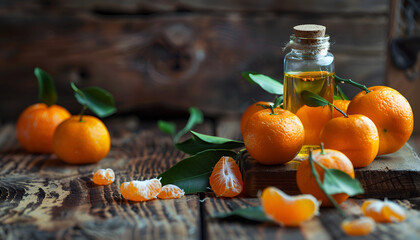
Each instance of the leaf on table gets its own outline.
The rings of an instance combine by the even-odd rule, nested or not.
[[[209,178],[213,169],[215,165],[221,157],[226,156],[234,157],[237,155],[235,152],[227,150],[214,150],[212,149],[203,151],[197,154],[182,160],[173,166],[163,173],[158,176],[163,179],[161,179],[162,185],[171,184],[177,185],[179,187],[184,190],[186,194],[189,194],[199,192],[204,192],[208,190],[209,186]]]
[[[262,89],[269,93],[277,95],[283,95],[284,89],[284,88],[283,84],[276,80],[268,76],[261,74],[249,72],[244,72],[243,71],[242,76],[252,83],[259,85]]]
[[[242,141],[238,141],[225,138],[212,136],[199,133],[190,130],[192,137],[182,142],[175,145],[178,149],[188,154],[195,154],[205,150],[212,149],[233,149],[243,147],[244,143]]]
[[[39,91],[38,96],[39,100],[49,106],[50,106],[56,103],[58,96],[57,98],[57,93],[55,87],[54,82],[51,76],[46,72],[40,68],[34,68],[34,73],[38,81]]]
[[[212,215],[213,218],[223,218],[238,217],[243,218],[249,220],[260,222],[267,222],[271,221],[271,219],[267,217],[264,211],[261,206],[254,206],[252,207],[242,208],[236,209],[232,211],[224,213],[217,213]]]
[[[185,134],[189,132],[195,125],[203,123],[203,115],[201,111],[198,108],[192,107],[189,108],[190,115],[189,119],[185,127],[177,133],[174,137],[174,143],[177,143],[179,139],[180,138]]]
[[[339,193],[344,193],[350,196],[355,196],[355,195],[364,193],[364,189],[358,180],[352,178],[346,173],[340,170],[336,169],[324,169],[324,176],[323,185],[327,193],[331,195]]]
[[[172,136],[174,136],[176,132],[176,127],[175,123],[165,121],[161,120],[158,121],[158,126],[161,131]]]

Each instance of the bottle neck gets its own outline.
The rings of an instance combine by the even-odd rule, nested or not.
[[[291,54],[292,54],[299,57],[308,58],[315,58],[322,57],[328,54],[329,46],[330,46],[329,39],[330,38],[328,35],[324,37],[316,38],[305,38],[295,37],[295,35],[291,35],[289,43],[287,44],[285,48],[291,48]]]

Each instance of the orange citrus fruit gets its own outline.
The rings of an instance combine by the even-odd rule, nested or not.
[[[294,158],[302,147],[304,139],[304,129],[302,123],[297,116],[289,111],[278,108],[274,110],[275,114],[272,114],[270,109],[261,110],[253,114],[248,121],[243,136],[246,149],[253,158],[260,163],[269,165],[286,163]]]
[[[404,208],[397,204],[393,202],[385,200],[386,201],[382,201],[374,199],[370,199],[363,202],[362,209],[363,213],[378,222],[384,222],[388,223],[395,222],[399,222],[403,221],[407,218],[407,214]]]
[[[318,145],[321,143],[320,138],[320,133],[323,127],[332,117],[332,110],[330,106],[316,107],[312,107],[305,105],[298,110],[296,114],[299,118],[304,126],[305,136],[304,145]]]
[[[241,173],[239,167],[236,163],[232,157],[221,157],[214,167],[211,175],[209,179],[210,185],[213,191],[217,196],[222,197],[233,197],[238,195],[242,192],[243,188],[243,182]]]
[[[311,194],[321,202],[322,206],[332,206],[332,204],[324,193],[318,185],[314,176],[313,176],[310,164],[308,158],[307,158],[301,162],[297,170],[296,177],[297,184],[300,191],[304,194]],[[325,167],[329,169],[337,169],[347,173],[350,177],[354,178],[354,169],[352,164],[350,160],[344,154],[339,151],[330,149],[324,149],[322,154],[322,149],[317,149],[312,152],[312,157],[314,161],[321,164]],[[349,196],[344,193],[332,194],[335,201],[339,204],[345,201]],[[314,163],[315,168],[318,173],[320,177],[321,182],[323,182],[324,176],[324,171],[321,167]]]
[[[372,218],[368,217],[360,217],[360,218],[352,220],[344,220],[341,225],[341,229],[348,235],[353,236],[363,236],[368,234],[372,232],[375,228],[375,222]]]
[[[315,215],[318,214],[319,208],[319,202],[311,195],[304,195],[290,196],[278,189],[274,187],[269,187],[264,189],[260,197],[261,202],[263,208],[266,215],[278,223],[282,225],[289,226],[299,226],[303,222],[310,219]]]
[[[182,189],[175,185],[171,184],[166,184],[168,185],[163,186],[160,193],[159,193],[157,197],[161,199],[177,199],[182,197],[186,194],[185,193]]]
[[[147,201],[152,199],[156,199],[158,195],[161,191],[162,187],[161,183],[159,179],[149,179],[151,180],[138,181],[136,180],[122,183],[120,189],[121,193],[125,199],[133,201]]]
[[[52,153],[53,148],[52,145],[53,135],[56,128],[62,121],[70,117],[71,115],[66,109],[60,106],[56,105],[47,106],[45,103],[39,103],[30,106],[23,111],[20,115],[17,122],[16,129],[17,138],[21,146],[28,152],[43,153]]]
[[[324,127],[321,133],[321,140],[324,144],[326,148],[338,150],[345,154],[350,160],[355,168],[365,167],[373,161],[377,155],[380,142],[377,130],[374,123],[367,117],[359,114],[354,115],[350,115],[347,117],[340,117],[331,119]]]
[[[383,86],[377,86],[368,88],[371,92],[367,93],[363,91],[359,93],[354,97],[349,105],[348,110],[348,114],[361,114],[370,118],[375,124],[378,130],[379,138],[379,146],[378,155],[388,154],[395,152],[401,148],[409,138],[413,130],[413,114],[412,109],[407,99],[394,89]]]
[[[95,117],[84,115],[82,121],[80,121],[80,116],[78,115],[70,118],[64,121],[57,127],[53,137],[53,152],[62,160],[68,163],[75,164],[95,163],[104,158],[108,153],[110,149],[110,136],[108,130],[101,120]]]
[[[254,103],[248,107],[242,115],[241,119],[240,124],[241,133],[243,134],[245,129],[245,127],[250,117],[255,113],[261,110],[263,110],[265,109],[261,106],[259,105],[263,105],[267,106],[272,105],[274,104],[271,102],[260,101],[255,103]]]
[[[115,175],[113,170],[109,168],[105,169],[100,169],[95,172],[92,179],[93,182],[98,185],[109,185],[114,182],[115,178]]]
[[[350,104],[350,100],[335,100],[334,99],[333,104],[342,111],[347,114],[348,105]],[[338,111],[334,107],[333,112],[333,118],[340,117],[341,117],[344,115]]]

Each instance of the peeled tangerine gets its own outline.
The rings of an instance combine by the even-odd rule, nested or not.
[[[109,185],[114,182],[115,178],[115,175],[113,170],[109,168],[107,169],[100,169],[95,172],[92,179],[95,184],[100,185]]]
[[[185,193],[184,190],[183,190],[177,186],[172,184],[168,184],[164,186],[163,186],[161,191],[158,195],[157,197],[161,199],[177,199],[183,197]]]
[[[222,156],[216,164],[209,179],[210,186],[215,194],[219,197],[234,197],[238,195],[242,192],[243,188],[243,182],[241,173],[239,167],[235,161],[232,157]]]
[[[126,182],[122,183],[120,189],[121,193],[125,199],[133,201],[146,201],[157,198],[158,194],[162,191],[162,186],[160,180],[155,178],[155,179],[146,180],[142,181],[132,180],[134,181]]]
[[[346,220],[342,222],[341,227],[344,232],[348,235],[353,236],[361,236],[366,235],[372,232],[375,228],[375,222],[372,218],[368,217],[360,217],[360,218],[352,220]]]
[[[391,201],[386,200],[384,201],[373,199],[369,199],[364,202],[362,206],[363,214],[372,218],[377,222],[384,222],[388,223],[395,222],[400,222],[405,220],[407,216],[405,209],[399,205]]]
[[[319,203],[316,198],[309,194],[305,194],[294,196],[290,196],[278,189],[274,187],[269,187],[264,189],[260,197],[264,211],[270,218],[282,225],[289,226],[299,226],[303,222],[310,219],[319,212]]]

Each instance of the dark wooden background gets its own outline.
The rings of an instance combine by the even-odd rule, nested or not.
[[[381,0],[363,1],[350,0],[342,1],[329,0],[317,1],[313,0],[301,2],[292,0],[280,1],[200,0],[156,1],[134,0],[121,1],[89,0],[43,0],[9,1],[0,1],[0,120],[14,120],[25,107],[37,100],[37,86],[33,72],[34,67],[39,66],[53,75],[59,94],[59,104],[66,106],[74,114],[80,109],[73,97],[69,81],[73,81],[80,87],[96,85],[109,90],[115,97],[119,113],[137,113],[156,116],[168,115],[191,106],[197,106],[205,112],[206,116],[215,117],[228,114],[238,115],[254,100],[271,100],[271,96],[241,78],[241,71],[259,71],[282,81],[284,52],[282,48],[288,40],[294,24],[315,23],[325,25],[332,41],[331,50],[336,58],[336,72],[341,76],[350,78],[368,85],[387,84],[387,47],[390,30],[391,2]],[[351,96],[358,92],[356,88],[346,87],[345,91]],[[410,89],[410,85],[398,90]]]

